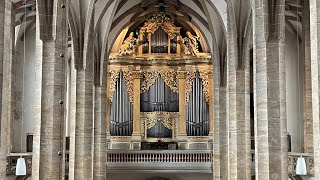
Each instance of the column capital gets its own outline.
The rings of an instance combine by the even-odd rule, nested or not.
[[[141,77],[141,71],[132,71],[132,75],[134,79],[140,79]]]
[[[184,71],[178,70],[177,73],[177,77],[180,79],[185,79],[186,77],[186,71]]]

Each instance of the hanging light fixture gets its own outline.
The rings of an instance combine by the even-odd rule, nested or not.
[[[26,166],[25,159],[23,157],[19,157],[21,158],[18,158],[16,168],[16,176],[21,176],[26,175]]]
[[[307,171],[305,159],[304,157],[300,156],[297,160],[296,170],[296,174],[299,175],[307,175]]]
[[[20,158],[18,158],[16,166],[16,176],[22,176],[26,175],[26,166],[25,159],[24,159],[21,154]],[[24,35],[23,33],[24,41],[24,51],[23,68],[23,73],[24,71],[25,64],[26,50],[26,30],[26,19],[27,13],[26,0],[25,0],[24,5],[25,14],[24,15]],[[21,136],[21,151],[22,151],[23,144],[22,146],[23,139],[22,135],[23,131],[24,110],[23,112],[24,106],[24,73],[23,75],[22,84],[23,82],[22,89],[22,113],[21,128],[21,132],[20,130]]]
[[[298,63],[297,67],[298,71],[298,91],[298,103],[299,107],[298,112],[298,120],[301,120],[300,109],[300,74],[300,56],[299,39],[299,27],[298,8],[297,10],[297,43],[298,51],[297,49],[298,57]],[[296,170],[296,175],[307,175],[307,171],[305,158],[301,156],[297,159]],[[301,133],[301,129],[299,128],[299,138],[301,138]],[[302,150],[302,148],[301,139],[300,140],[300,146]],[[297,3],[298,5],[298,0]],[[299,127],[299,125],[297,126]]]

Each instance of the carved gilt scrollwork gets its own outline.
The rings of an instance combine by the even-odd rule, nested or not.
[[[186,76],[186,102],[188,103],[190,99],[190,95],[192,91],[192,86],[193,80],[194,80],[196,76],[196,72],[198,71],[199,73],[199,77],[202,81],[203,95],[204,93],[205,100],[208,104],[210,99],[209,86],[209,78],[211,73],[212,75],[212,71],[210,70],[198,69],[200,70],[197,70],[187,71]]]
[[[190,95],[192,91],[192,85],[194,78],[195,80],[196,74],[196,70],[191,70],[193,71],[187,71],[186,74],[186,83],[185,87],[186,85],[185,93],[186,103],[188,103],[190,99]]]
[[[159,75],[160,74],[156,71],[142,71],[141,76],[141,88],[140,92],[143,93],[149,90],[149,89],[154,83],[157,79]]]
[[[123,70],[123,77],[125,81],[127,88],[127,90],[129,97],[130,104],[131,102],[133,105],[133,76],[132,71],[127,70]]]
[[[115,94],[116,88],[116,82],[118,79],[120,74],[120,70],[112,70],[108,73],[110,73],[109,78],[110,76],[110,91],[109,95],[110,103],[113,102],[114,92]]]
[[[177,93],[178,91],[177,76],[177,72],[176,72],[172,70],[159,70],[161,71],[156,70],[154,71],[142,71],[141,86],[141,93],[143,93],[149,90],[149,89],[155,82],[159,76],[160,75],[164,81],[167,86],[174,92]]]
[[[176,35],[180,34],[180,27],[177,27],[175,26],[173,21],[163,13],[160,13],[156,15],[152,17],[152,18],[145,22],[144,26],[141,28],[140,33],[143,32],[143,33],[146,32],[152,34],[159,28],[162,28],[168,35],[170,39],[173,39]]]
[[[176,122],[179,118],[179,113],[175,112],[142,112],[140,113],[141,119],[141,125],[142,123],[141,131],[142,137],[145,137],[146,133],[145,135],[146,130],[150,129],[156,125],[159,122],[169,129],[172,130],[174,136],[174,138],[177,132],[177,127]]]
[[[199,70],[199,76],[201,80],[202,78],[202,83],[203,91],[205,98],[206,102],[209,103],[210,98],[209,87],[210,89],[209,84],[209,74],[211,74],[211,71],[209,70]]]
[[[163,70],[159,72],[166,85],[170,87],[170,88],[173,92],[178,93],[177,76],[177,72],[176,72],[172,70],[168,71],[169,70]]]

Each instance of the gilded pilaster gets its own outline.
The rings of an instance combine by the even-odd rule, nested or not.
[[[214,112],[213,93],[214,88],[213,77],[212,70],[208,75],[209,91],[209,128],[210,126],[209,131],[209,135],[210,137],[208,138],[213,138],[214,128],[214,115],[213,111]]]
[[[140,86],[141,72],[139,71],[134,71],[132,72],[133,78],[133,130],[132,137],[134,141],[141,141],[141,136],[140,117]],[[135,146],[134,149],[136,148]]]
[[[186,145],[187,136],[186,131],[186,90],[185,92],[186,86],[186,72],[184,71],[179,71],[177,72],[178,78],[178,86],[179,92],[178,90],[179,98],[179,120],[178,133],[178,137],[179,145],[181,149],[185,149],[187,148]]]

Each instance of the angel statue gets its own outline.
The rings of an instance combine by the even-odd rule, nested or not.
[[[129,36],[123,43],[120,48],[120,51],[118,55],[120,56],[125,55],[132,55],[130,54],[134,53],[134,45],[136,44],[137,40],[138,39],[134,38],[134,34],[132,31],[129,35]]]
[[[198,56],[197,53],[199,53],[198,46],[198,41],[200,37],[192,35],[188,30],[186,33],[187,37],[183,38],[182,42],[184,45],[183,44],[184,49],[184,53],[188,55]]]

